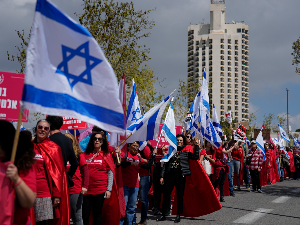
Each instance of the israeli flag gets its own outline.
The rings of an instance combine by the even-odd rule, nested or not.
[[[284,130],[280,125],[279,123],[278,125],[281,137],[282,138],[288,142],[289,144],[290,142],[290,140],[288,136]]]
[[[169,143],[169,148],[168,153],[159,161],[162,162],[168,162],[171,157],[177,152],[177,140],[176,135],[175,120],[173,106],[172,104],[173,100],[172,98],[166,117],[166,118],[161,131],[162,133],[162,134]]]
[[[196,96],[191,106],[189,111],[190,111],[191,114],[192,112],[192,117],[190,122],[191,126],[196,120],[197,122],[199,115],[200,117],[200,110],[199,112],[200,106],[200,101],[201,91],[199,91]]]
[[[287,151],[286,150],[283,146],[282,142],[278,133],[277,134],[278,142],[280,146],[280,150],[284,151],[285,154],[290,161],[290,156],[289,156]]]
[[[202,82],[202,86],[200,100],[200,113],[199,122],[201,122],[201,131],[203,136],[205,137],[205,131],[208,126],[209,128],[210,114],[209,98],[208,91],[208,86],[206,76],[206,72],[204,71]]]
[[[294,144],[294,146],[297,146],[295,147],[300,148],[300,145],[296,138],[292,135],[293,140]]]
[[[249,146],[250,146],[250,142],[246,136],[245,139],[244,139],[246,144]]]
[[[30,42],[27,50],[26,65],[26,73],[22,99],[25,108],[35,111],[50,115],[69,116],[98,126],[107,131],[123,134],[125,130],[123,109],[118,94],[118,85],[116,77],[111,66],[105,57],[99,45],[86,28],[74,21],[57,8],[54,4],[49,1],[43,0],[37,0],[36,8],[33,25],[32,25]]]
[[[136,122],[140,119],[142,118],[142,112],[141,108],[139,104],[138,96],[136,90],[136,88],[135,83],[133,78],[132,80],[132,84],[131,93],[128,106],[127,113],[127,119],[126,117],[127,125],[126,123],[127,128],[132,124]]]
[[[216,109],[213,103],[213,125],[219,136],[221,137],[223,136],[223,132],[218,118]]]
[[[147,145],[147,141],[141,141],[139,144],[139,150],[142,151]]]
[[[262,133],[262,128],[256,139],[256,142],[258,149],[262,151],[263,155],[263,159],[265,162],[265,154],[264,143]]]
[[[221,145],[222,141],[220,137],[214,127],[211,121],[209,121],[208,124],[207,128],[205,129],[204,138],[211,143],[214,147],[219,148]]]
[[[170,95],[163,100],[163,101],[152,108],[140,119],[127,128],[127,136],[132,135],[128,138],[127,143],[132,143],[136,141],[140,141],[155,140],[158,138],[159,128],[162,116],[166,106],[168,105],[170,101],[170,97],[174,94],[174,90]]]
[[[17,128],[18,122],[12,122],[13,125],[16,130],[17,130]],[[22,124],[20,126],[20,131],[26,130]]]

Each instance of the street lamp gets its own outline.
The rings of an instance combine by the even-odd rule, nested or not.
[[[289,137],[289,124],[288,111],[288,91],[289,91],[286,87],[287,95],[287,127],[288,139]]]

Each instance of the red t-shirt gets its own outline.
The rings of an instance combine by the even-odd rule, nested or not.
[[[241,160],[243,156],[243,150],[241,146],[237,149],[233,149],[231,155],[232,153],[232,158],[237,160],[240,161],[241,161]]]
[[[35,155],[34,159],[36,160],[36,164],[34,166],[36,171],[36,175],[37,193],[37,198],[46,197],[51,197],[50,189],[47,177],[46,176],[46,171],[45,162],[43,157],[35,148]]]
[[[80,157],[79,163],[79,167],[77,167],[77,169],[75,173],[72,178],[73,183],[74,181],[74,185],[73,187],[69,187],[69,194],[77,194],[81,192],[82,182],[82,176],[80,171],[82,168],[82,167],[87,165],[86,159],[85,158],[83,154],[81,154]],[[67,169],[66,167],[67,173],[69,170],[71,165],[67,161]]]
[[[221,147],[221,145],[217,150],[215,147],[215,152],[216,158],[220,160],[224,158],[224,154],[223,151],[222,153],[223,149],[226,149]]]
[[[122,168],[122,171],[123,185],[129,187],[135,188],[139,188],[138,174],[139,172],[139,166],[130,165],[125,168]],[[139,161],[139,159],[138,155],[131,155],[130,151],[129,153],[128,151],[128,156],[126,160],[126,162],[135,162],[141,165],[145,163],[146,162],[142,159],[141,158],[142,162]],[[125,159],[125,154],[123,151],[121,154],[121,159],[124,163]]]
[[[147,160],[150,159],[151,155],[151,151],[149,147],[147,146],[145,146],[145,149],[144,147],[143,151],[144,156]],[[149,169],[146,169],[140,168],[139,171],[140,176],[149,176]]]
[[[205,155],[205,149],[200,149],[199,152],[199,160],[201,156],[204,155]]]
[[[207,150],[209,151],[206,151],[206,154],[211,158],[215,160],[216,160],[216,151],[211,152],[211,150]],[[214,174],[214,166],[210,163],[211,164],[212,174]],[[205,150],[204,148],[203,150]]]
[[[163,157],[162,149],[160,147],[159,149],[158,147],[157,152],[155,156],[155,160],[156,164],[158,162],[160,162],[160,161]]]
[[[17,199],[16,198],[15,205],[14,220],[13,224],[16,225],[29,225],[31,221],[30,218],[30,209],[28,209],[21,207]],[[37,186],[36,173],[34,167],[32,167],[29,171],[25,173],[21,171],[19,171],[19,176],[32,191],[35,192],[37,191]]]
[[[300,154],[300,149],[294,149],[293,154],[294,155],[298,154],[299,156]]]
[[[81,156],[85,157],[87,165],[88,165],[89,173],[89,183],[88,190],[86,194],[87,195],[96,195],[103,194],[107,189],[107,170],[110,170],[109,166],[104,159],[101,154],[97,154],[90,162],[89,158],[90,160],[94,155],[94,153],[88,153],[84,152]]]

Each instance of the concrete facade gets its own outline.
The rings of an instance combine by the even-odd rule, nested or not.
[[[225,23],[225,0],[211,0],[210,11],[210,24],[203,23],[189,26],[188,29],[188,92],[190,97],[196,93],[191,82],[201,82],[203,71],[206,70],[207,78],[211,85],[209,91],[210,99],[210,103],[215,105],[220,120],[225,120],[225,112],[231,110],[233,118],[239,121],[248,120],[249,116],[249,27],[242,21],[229,23]]]

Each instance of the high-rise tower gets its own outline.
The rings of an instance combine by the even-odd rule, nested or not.
[[[193,98],[196,94],[195,83],[201,83],[202,75],[205,68],[210,86],[209,92],[210,98],[210,104],[214,104],[221,120],[225,120],[225,112],[231,109],[234,120],[235,118],[239,121],[248,120],[249,116],[249,40],[249,32],[248,26],[242,21],[238,21],[230,23],[225,23],[225,0],[211,0],[210,9],[210,24],[203,23],[189,26],[188,29],[188,82],[189,104],[191,104]]]

